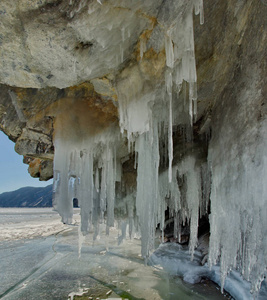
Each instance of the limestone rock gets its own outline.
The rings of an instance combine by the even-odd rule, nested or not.
[[[31,176],[37,178],[35,177],[39,177],[41,179],[39,180],[45,181],[51,179],[53,176],[53,161],[51,160],[44,160],[37,158],[24,157],[24,158],[23,162],[30,165],[29,166],[28,170]]]

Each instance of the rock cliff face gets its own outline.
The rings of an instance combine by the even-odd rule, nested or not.
[[[97,227],[97,222],[106,216],[108,227],[114,225],[114,217],[128,218],[130,228],[137,224],[142,234],[142,254],[148,255],[155,228],[159,222],[163,227],[165,210],[175,218],[175,234],[180,235],[182,225],[190,225],[190,248],[192,253],[197,243],[198,220],[202,216],[209,216],[211,232],[209,263],[214,264],[220,257],[222,269],[222,282],[230,268],[238,267],[246,278],[252,282],[254,290],[258,290],[266,270],[267,229],[266,152],[266,91],[266,58],[267,8],[266,1],[224,1],[204,0],[204,17],[202,0],[181,1],[79,0],[19,0],[15,5],[7,0],[2,0],[0,6],[1,25],[0,42],[0,129],[16,143],[15,150],[23,155],[31,176],[46,180],[54,176],[55,204],[64,221],[69,221],[72,215],[72,197],[78,197],[82,208],[82,232],[88,232],[90,224]]]

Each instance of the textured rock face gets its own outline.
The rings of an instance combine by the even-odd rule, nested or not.
[[[3,83],[16,86],[38,88],[49,86],[55,86],[59,88],[65,88],[107,74],[117,68],[123,59],[121,56],[128,58],[136,41],[143,30],[150,26],[154,20],[150,20],[157,12],[157,8],[162,1],[134,1],[116,1],[111,3],[107,0],[103,7],[96,1],[19,1],[17,5],[13,5],[5,1],[1,4],[3,30],[2,34],[3,64],[0,68],[4,70],[2,79]],[[125,34],[125,45],[121,46],[119,42]],[[124,24],[128,24],[124,34],[121,30]],[[111,49],[107,54],[106,48]],[[9,66],[8,61],[13,61]]]
[[[126,202],[136,194],[136,172],[134,165],[136,153],[142,162],[140,151],[144,147],[157,148],[153,141],[158,137],[147,135],[158,119],[163,126],[159,135],[160,161],[158,166],[163,179],[165,168],[169,165],[169,178],[176,172],[178,167],[178,187],[169,188],[181,198],[181,205],[187,201],[187,208],[178,213],[178,208],[172,208],[184,220],[191,221],[191,249],[194,248],[199,217],[210,213],[211,231],[210,263],[215,263],[220,254],[223,260],[223,279],[230,267],[236,265],[237,254],[243,257],[240,268],[246,278],[250,279],[257,288],[266,269],[267,262],[263,252],[266,247],[266,221],[259,230],[258,222],[266,217],[266,188],[263,183],[266,176],[266,80],[266,19],[267,7],[264,1],[204,1],[205,24],[201,25],[198,16],[191,17],[192,3],[197,6],[202,1],[119,1],[67,1],[63,0],[19,1],[15,5],[3,0],[0,5],[1,22],[0,45],[0,128],[16,143],[15,150],[24,156],[31,175],[45,181],[53,176],[53,162],[56,143],[67,146],[69,141],[84,148],[84,140],[95,141],[102,138],[104,132],[110,129],[109,144],[114,139],[116,158],[122,165],[122,189],[116,188],[119,198]],[[189,188],[183,187],[184,177],[194,185],[198,182],[185,166],[200,174],[203,182],[199,192],[188,194]],[[137,137],[143,134],[152,141],[148,144]],[[93,160],[104,160],[100,149]],[[195,93],[196,77],[194,73],[196,60],[197,78],[197,101]],[[144,166],[153,155],[155,151],[144,158]],[[255,263],[259,256],[264,257],[261,261],[261,267]],[[205,168],[211,170],[212,178],[204,172]],[[195,200],[198,194],[202,194],[200,204]],[[161,101],[166,98],[166,112]],[[131,143],[136,144],[135,151],[131,150]],[[235,224],[231,227],[225,227],[224,223]],[[257,246],[250,251],[255,239]],[[121,130],[123,134],[119,139],[117,133]],[[60,131],[60,143],[56,141]],[[105,168],[98,162],[98,168]],[[145,208],[151,211],[152,205]],[[208,162],[208,167],[202,167]]]

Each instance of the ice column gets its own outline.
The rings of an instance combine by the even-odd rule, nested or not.
[[[187,220],[190,225],[190,238],[189,249],[191,253],[191,257],[193,260],[194,250],[197,244],[198,226],[199,212],[200,206],[206,205],[206,198],[203,197],[201,192],[202,188],[201,177],[201,169],[197,162],[196,158],[192,154],[183,160],[183,162],[173,167],[173,177],[171,182],[169,183],[167,171],[161,173],[159,177],[159,195],[163,202],[166,201],[166,203],[169,208],[169,213],[174,219],[175,230],[174,234],[179,240],[181,232],[180,232],[182,223],[184,225]],[[182,199],[177,176],[186,178],[185,182],[182,182],[183,187],[187,192],[182,196],[186,199]],[[203,213],[206,213],[205,209]]]
[[[55,208],[59,213],[62,218],[62,223],[71,223],[72,221],[73,209],[73,205],[72,200],[69,196],[68,191],[69,190],[68,185],[69,179],[68,172],[68,168],[70,156],[70,151],[68,143],[64,142],[60,138],[56,138],[54,143],[55,147],[54,168],[54,174],[53,193],[54,197],[53,198],[53,204]]]
[[[169,167],[169,182],[171,182],[172,178],[172,170],[173,150],[173,141],[172,136],[173,132],[172,128],[173,124],[172,111],[172,73],[170,69],[169,68],[166,70],[165,77],[166,87],[168,100],[169,104],[169,115],[168,134],[168,147]]]
[[[194,250],[197,244],[198,225],[199,213],[199,207],[201,199],[201,181],[200,168],[196,164],[196,160],[192,155],[183,160],[180,166],[179,170],[182,174],[186,174],[187,182],[186,200],[188,208],[189,213],[188,218],[190,221],[190,235],[189,250],[191,253],[191,258],[193,261]]]
[[[94,190],[93,177],[93,155],[90,149],[85,149],[80,152],[80,168],[78,194],[78,198],[80,202],[81,212],[81,232],[85,234],[85,233],[89,233],[90,227],[92,223],[93,203]]]
[[[158,178],[159,156],[158,133],[157,126],[155,126],[154,130],[149,132],[144,133],[139,136],[136,141],[136,150],[138,153],[138,165],[137,184],[136,207],[136,212],[140,225],[142,245],[142,256],[146,258],[149,256],[149,252],[154,246],[154,241],[155,229],[157,225],[158,193]]]
[[[116,182],[115,165],[114,158],[112,149],[109,146],[106,151],[106,157],[104,161],[106,170],[107,170],[106,175],[105,182],[106,188],[107,194],[106,192],[107,198],[106,196],[107,209],[106,207],[107,213],[107,234],[109,231],[109,227],[113,227],[114,225],[114,214],[115,194],[115,180]]]

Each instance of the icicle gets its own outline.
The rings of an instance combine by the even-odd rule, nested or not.
[[[108,231],[108,227],[113,227],[114,225],[114,214],[115,194],[115,180],[114,167],[113,154],[111,149],[109,148],[107,151],[107,177],[107,229]]]
[[[174,79],[175,81],[176,86],[179,87],[181,84],[182,86],[183,80],[183,76],[181,68],[182,68],[182,64],[180,63],[176,66],[175,71],[176,71]]]
[[[135,156],[134,165],[134,169],[136,169],[138,160],[138,153],[139,152],[135,151]]]
[[[143,55],[146,51],[146,39],[143,37],[141,37],[140,40],[140,58],[142,61]]]
[[[210,196],[211,180],[211,176],[210,171],[206,162],[201,165],[201,181],[202,199],[200,205],[200,217],[201,217],[208,213],[208,208]]]
[[[204,13],[203,0],[199,0],[200,2],[199,6],[200,8],[200,23],[201,25],[204,24]]]
[[[200,192],[201,188],[201,177],[199,167],[196,167],[195,162],[195,157],[190,156],[183,160],[179,171],[187,176],[187,185],[186,200],[189,211],[190,227],[190,235],[189,250],[191,254],[191,258],[193,261],[194,254],[194,250],[197,244],[198,223],[199,215],[199,205],[201,196]]]
[[[68,189],[68,193],[70,200],[71,203],[73,200],[74,197],[75,199],[75,179],[74,177],[70,177],[69,180]]]
[[[167,32],[165,35],[165,44],[166,60],[166,65],[171,68],[173,68],[174,64],[174,58],[173,45],[171,37],[170,37]]]
[[[81,211],[81,230],[84,234],[89,232],[92,222],[93,200],[93,193],[94,189],[93,180],[93,163],[92,154],[85,150],[81,152],[81,176],[80,174],[81,181],[79,189],[79,196]]]
[[[99,192],[99,171],[98,167],[96,167],[95,176],[95,187],[97,192]]]
[[[80,226],[78,228],[78,254],[79,260],[81,256],[81,252],[82,246],[85,240],[85,236],[83,234],[81,230],[81,223]]]
[[[172,73],[170,69],[167,69],[165,73],[165,80],[166,90],[169,97],[173,96],[172,95]]]
[[[78,58],[74,57],[73,64],[73,73],[76,74],[76,69],[77,59]]]
[[[53,197],[54,197],[53,201],[55,209],[56,209],[62,218],[62,222],[65,223],[70,224],[72,221],[73,209],[73,205],[68,194],[68,180],[69,182],[68,173],[68,158],[70,157],[68,148],[63,141],[56,137],[55,142],[56,149],[55,153],[54,164],[54,174],[56,181],[54,185],[54,193]]]
[[[184,96],[184,100],[183,98],[184,102],[183,100],[184,108],[186,106],[187,96],[187,85],[186,81],[183,81],[183,86]]]
[[[193,120],[193,115],[196,119],[197,109],[197,85],[194,81],[193,83],[189,83],[189,113],[191,122],[191,126],[192,126]]]
[[[200,23],[201,25],[204,24],[204,13],[203,4],[203,0],[196,0],[195,3],[194,8],[195,6],[195,15],[201,14],[200,15]]]
[[[122,42],[126,41],[125,40],[125,28],[123,27],[121,28]]]
[[[174,217],[174,238],[177,238],[179,243],[181,243],[181,225],[178,214],[176,213]]]
[[[198,15],[200,12],[200,5],[199,0],[194,0],[194,3],[195,15]]]
[[[121,63],[123,63],[124,59],[124,50],[122,44],[120,44],[120,51]]]
[[[135,202],[135,198],[132,193],[131,194],[129,190],[128,192],[125,201],[126,202],[126,206],[128,214],[129,231],[129,235],[131,239],[132,237],[134,225],[134,216]]]
[[[161,237],[161,242],[164,243],[164,237],[165,221],[165,209],[162,209],[161,212],[161,220],[160,224],[161,234],[162,232]],[[163,204],[164,200],[165,199],[159,199],[160,203]]]
[[[139,136],[136,142],[136,149],[138,153],[137,185],[136,205],[137,215],[139,219],[141,234],[142,248],[141,252],[143,257],[147,258],[149,254],[149,251],[153,248],[155,227],[156,206],[157,201],[158,193],[156,189],[158,178],[159,157],[158,136],[158,131],[156,127],[154,131],[154,137],[152,137],[149,133],[145,133]],[[153,138],[153,143],[151,146],[151,139]]]
[[[191,128],[193,125],[193,103],[192,99],[189,99],[188,103],[189,101],[189,114]]]
[[[168,135],[168,147],[169,167],[169,182],[173,181],[172,180],[172,170],[173,150],[173,145],[172,128],[173,124],[172,111],[172,74],[170,69],[167,69],[165,75],[166,88],[169,101],[169,116]]]
[[[116,180],[114,181],[118,182],[121,182],[122,174],[122,163],[121,165],[120,161],[117,161],[115,162],[116,166],[116,174],[115,172],[116,176],[115,178]],[[114,154],[114,159],[116,159],[116,157]]]
[[[104,164],[102,167],[101,180],[101,184],[100,201],[100,219],[103,223],[104,217],[104,213],[106,210],[106,205],[107,191],[107,187],[106,183],[107,179],[107,172],[106,167]]]

